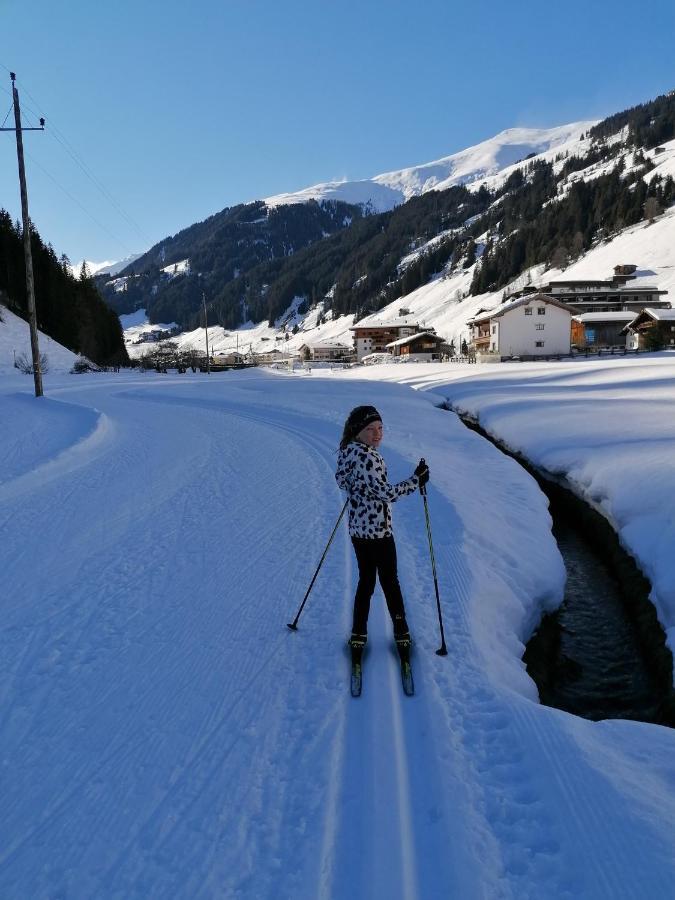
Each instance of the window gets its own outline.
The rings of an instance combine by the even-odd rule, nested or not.
[[[528,307],[526,307],[524,311],[525,315],[532,315],[532,308]]]
[[[537,309],[538,315],[545,315],[546,311],[546,307],[538,307]]]
[[[496,324],[495,326],[494,324],[492,327],[492,333],[493,335],[496,334],[497,328]],[[671,330],[675,330],[675,329],[671,329]]]
[[[535,330],[539,330],[540,331],[545,329],[545,325],[543,323],[541,324],[536,324],[535,326]]]
[[[536,347],[544,347],[545,343],[544,341],[536,341],[535,344]]]

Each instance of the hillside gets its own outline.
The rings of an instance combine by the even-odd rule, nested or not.
[[[542,284],[561,276],[563,270],[545,261],[527,267],[501,287],[472,295],[471,290],[487,240],[487,234],[476,238],[478,261],[465,268],[449,266],[424,284],[381,308],[375,318],[387,319],[404,306],[422,324],[434,327],[438,333],[459,347],[463,337],[468,338],[467,321],[482,309],[490,309],[500,304],[504,293],[528,283]],[[675,208],[671,206],[651,223],[643,218],[634,224],[597,240],[564,270],[566,277],[609,278],[614,266],[620,263],[633,263],[642,271],[652,273],[659,287],[670,292],[671,303],[675,301]],[[209,334],[211,345],[216,351],[227,351],[239,347],[261,352],[272,347],[295,349],[309,340],[334,340],[351,343],[349,328],[353,323],[354,315],[337,315],[327,300],[322,300],[304,314],[297,313],[297,302],[274,322],[247,323],[236,330],[210,325]],[[675,141],[665,143],[663,152],[647,151],[644,158],[654,167],[641,176],[645,183],[657,177],[665,178],[675,173]],[[180,346],[204,347],[204,330],[197,328],[184,333],[176,339]],[[566,179],[568,183],[585,178],[592,181],[599,177],[598,166],[594,163],[586,170],[576,171]],[[492,187],[500,188],[512,173],[506,170]]]
[[[15,359],[23,356],[30,362],[31,358],[30,332],[28,323],[0,304],[0,375],[17,374],[14,364]],[[63,374],[69,372],[78,358],[76,354],[43,333],[39,331],[38,336],[41,354],[45,354],[47,361],[46,370],[48,374]],[[26,385],[32,388],[32,376],[26,378]]]
[[[217,322],[231,329],[249,319],[275,321],[296,296],[304,295],[310,305],[320,299],[336,284],[333,306],[350,312],[372,303],[371,297],[395,279],[397,264],[411,246],[463,226],[466,220],[486,210],[487,196],[472,197],[463,188],[535,154],[568,150],[593,123],[582,122],[551,129],[510,129],[483,143],[431,163],[380,175],[366,181],[332,183],[227,209],[161,242],[112,279],[100,274],[96,281],[111,305],[123,315],[145,307],[151,322],[177,321],[185,328],[194,328],[201,320],[202,291]],[[412,289],[432,274],[410,270],[403,291]],[[352,285],[365,266],[369,282],[352,298]]]
[[[115,312],[105,303],[90,277],[74,278],[67,256],[57,257],[52,246],[44,243],[34,227],[31,232],[31,243],[37,324],[39,329],[57,343],[101,365],[114,365],[128,362],[120,322]],[[0,210],[0,300],[18,316],[27,319],[27,296],[25,263],[22,228],[14,224],[6,210]]]
[[[571,125],[559,130],[541,153],[508,164],[523,142],[503,143],[516,129],[455,157],[440,168],[433,164],[390,177],[413,192],[426,184],[424,192],[389,211],[356,216],[349,225],[291,254],[259,263],[226,282],[215,295],[206,294],[216,349],[234,349],[239,342],[261,351],[282,340],[289,349],[310,338],[349,338],[348,327],[357,319],[382,312],[386,316],[404,305],[447,338],[457,341],[474,311],[498,303],[504,293],[527,279],[538,281],[567,272],[594,270],[598,278],[606,278],[615,264],[626,261],[655,272],[668,290],[671,252],[668,234],[675,195],[675,94],[670,94],[600,122],[570,138]],[[191,259],[179,261],[182,270],[166,275],[176,296],[191,294],[192,314],[156,303],[151,293],[136,297],[134,309],[146,308],[150,322],[177,322],[184,330],[183,343],[195,343],[202,323],[201,289],[207,278],[194,270]],[[256,206],[262,221],[292,210],[300,222],[307,213],[288,196],[289,205]],[[325,196],[319,203],[311,197],[305,205],[314,211],[325,207]],[[447,187],[452,177],[467,182]]]

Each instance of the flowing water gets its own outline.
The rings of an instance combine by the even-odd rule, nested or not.
[[[568,572],[564,601],[555,613],[545,616],[526,648],[524,656],[528,672],[537,685],[542,703],[589,719],[622,718],[675,726],[675,693],[673,689],[673,658],[665,643],[665,635],[649,597],[651,587],[631,556],[622,547],[616,534],[603,516],[574,494],[563,479],[549,477],[503,446],[470,420],[464,419],[466,425],[481,434],[527,469],[549,498],[554,535]]]

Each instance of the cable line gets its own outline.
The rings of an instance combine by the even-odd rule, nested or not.
[[[108,228],[96,219],[90,211],[62,185],[58,182],[56,178],[47,170],[31,155],[26,153],[31,162],[36,166],[98,226],[117,242],[125,251],[127,255],[133,255],[133,251],[115,234]]]
[[[153,245],[154,241],[116,200],[101,181],[89,167],[61,130],[49,119],[49,126],[46,133],[52,136],[56,141],[114,209],[137,233],[148,247]],[[22,94],[28,96],[35,106],[39,108],[41,106],[28,90],[22,81],[20,83]],[[50,173],[43,170],[70,198],[75,199],[56,180]],[[24,103],[21,107],[29,111],[39,119],[40,114]],[[75,201],[92,220],[96,221],[92,215],[79,202]],[[97,222],[106,232],[115,238],[122,246],[126,246],[106,228]],[[8,72],[11,71],[0,61],[0,66]],[[134,252],[126,248],[129,256]],[[38,165],[34,159],[32,161]]]

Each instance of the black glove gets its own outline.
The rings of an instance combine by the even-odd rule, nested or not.
[[[414,474],[418,477],[419,481],[419,486],[423,487],[429,480],[430,475],[429,468],[423,458],[418,464],[415,470],[414,469]]]

